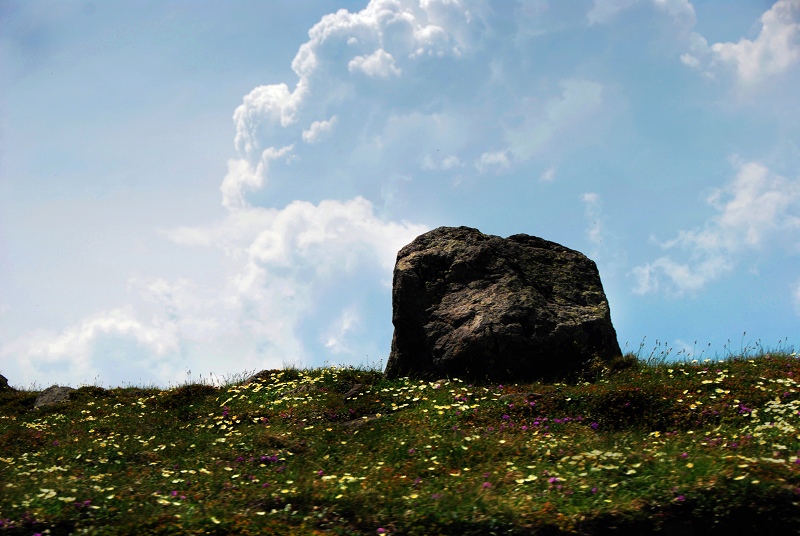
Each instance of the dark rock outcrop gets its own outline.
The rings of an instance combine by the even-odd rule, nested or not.
[[[447,376],[473,381],[532,381],[564,378],[583,370],[593,361],[610,359],[622,355],[610,317],[610,310],[595,263],[579,252],[537,237],[519,234],[503,239],[466,227],[441,227],[421,235],[399,251],[394,271],[392,295],[394,334],[385,373],[388,378],[407,376],[429,379]]]
[[[12,390],[14,389],[9,386],[8,381],[4,376],[0,375],[0,391],[7,390]]]

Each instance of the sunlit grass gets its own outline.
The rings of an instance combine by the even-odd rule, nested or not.
[[[795,354],[785,351],[672,363],[656,355],[640,362],[629,355],[590,380],[573,383],[477,386],[453,378],[435,382],[407,379],[387,381],[378,370],[359,368],[288,369],[268,371],[247,385],[242,379],[219,386],[193,382],[173,389],[80,387],[69,402],[33,411],[35,390],[0,393],[0,530],[10,534],[131,534],[172,533],[253,534],[476,534],[593,533],[611,526],[641,534],[672,523],[690,523],[697,532],[753,522],[800,528],[800,394],[797,381],[800,363]]]

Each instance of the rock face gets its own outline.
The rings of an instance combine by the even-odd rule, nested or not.
[[[392,295],[394,334],[385,373],[388,378],[407,376],[430,379],[446,376],[479,382],[551,380],[566,377],[583,369],[593,360],[604,360],[621,355],[608,304],[595,263],[579,252],[537,237],[519,234],[503,239],[466,227],[441,227],[421,235],[399,251],[394,271]]]
[[[6,390],[10,390],[13,389],[9,386],[8,381],[4,376],[0,375],[0,391]]]

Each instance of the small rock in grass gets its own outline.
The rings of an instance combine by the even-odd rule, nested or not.
[[[54,385],[49,387],[40,393],[34,404],[34,409],[49,405],[69,400],[70,395],[75,389],[70,387]]]

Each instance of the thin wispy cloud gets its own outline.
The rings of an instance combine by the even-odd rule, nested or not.
[[[651,262],[635,267],[633,273],[637,281],[635,291],[640,294],[662,290],[680,293],[699,291],[712,281],[732,270],[743,255],[760,250],[764,242],[773,238],[785,241],[796,241],[800,236],[800,179],[788,179],[774,174],[765,166],[756,162],[739,163],[737,175],[729,184],[713,190],[705,201],[716,210],[716,214],[708,220],[702,228],[679,231],[678,236],[660,244],[661,250],[681,250],[687,258],[684,262],[676,261],[668,254]]]

